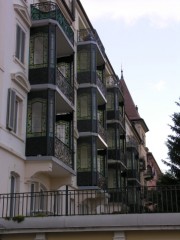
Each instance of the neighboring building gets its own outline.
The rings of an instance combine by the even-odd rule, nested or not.
[[[161,191],[149,191],[146,187],[149,181],[149,167],[156,168],[157,176],[159,169],[152,160],[152,155],[147,151],[145,138],[148,128],[144,120],[140,116],[122,75],[120,80],[117,76],[106,54],[105,49],[96,31],[93,27],[79,0],[56,0],[52,1],[36,0],[8,0],[0,2],[0,105],[0,160],[1,164],[0,173],[1,180],[0,189],[0,239],[34,239],[38,240],[63,239],[128,239],[148,239],[149,231],[153,230],[153,234],[161,235],[162,239],[168,239],[167,224],[169,230],[176,228],[171,234],[171,239],[178,239],[180,234],[177,220],[179,213],[173,214],[168,212],[178,212],[179,197],[175,189],[165,188]],[[176,199],[175,203],[164,194],[168,192]],[[149,209],[157,214],[148,216]],[[162,212],[166,212],[166,218],[162,219]],[[151,209],[147,208],[147,202],[151,204]],[[160,205],[159,198],[164,200]]]
[[[149,173],[149,181],[147,181],[147,187],[151,187],[153,188],[157,186],[157,183],[162,174],[162,173],[152,153],[148,151],[148,148],[147,151],[147,173]]]

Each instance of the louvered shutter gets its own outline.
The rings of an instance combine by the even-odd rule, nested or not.
[[[15,115],[16,107],[16,92],[14,90],[10,89],[8,89],[8,106],[7,110],[8,108],[7,115],[7,128],[11,130],[14,130],[15,129],[15,125],[16,119],[15,120],[16,113]]]

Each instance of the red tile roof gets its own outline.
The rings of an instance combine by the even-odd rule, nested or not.
[[[130,121],[137,121],[141,122],[143,129],[144,127],[145,132],[149,131],[149,130],[145,122],[141,117],[138,111],[138,109],[136,105],[135,105],[131,95],[126,84],[124,80],[123,76],[122,74],[120,82],[120,86],[121,86],[124,98],[124,100],[125,112]]]
[[[136,119],[140,119],[141,118],[138,112],[138,110],[136,106],[135,105],[130,93],[124,80],[125,79],[121,79],[120,82],[122,89],[124,97],[125,109],[125,111],[127,115],[130,120]]]

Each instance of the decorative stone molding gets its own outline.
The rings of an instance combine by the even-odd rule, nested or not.
[[[114,232],[114,235],[113,240],[126,240],[124,232]]]
[[[27,7],[19,5],[20,4],[14,4],[14,9],[18,14],[24,21],[28,27],[31,27],[32,23],[31,24],[31,19],[29,15]]]
[[[29,92],[31,88],[28,80],[24,73],[20,72],[15,73],[11,74],[11,79],[17,83],[21,88],[27,92]]]

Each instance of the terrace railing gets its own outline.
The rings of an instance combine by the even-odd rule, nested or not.
[[[175,213],[180,212],[180,186],[161,186],[148,188],[138,187],[127,187],[119,189],[113,189],[113,188],[104,190],[100,189],[75,190],[69,189],[67,185],[65,190],[33,192],[0,194],[0,218],[8,219],[17,216],[31,217],[46,216],[61,216],[84,215],[116,214],[141,213]]]

